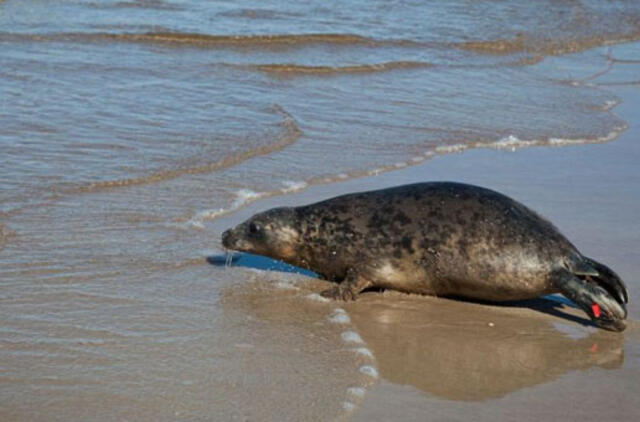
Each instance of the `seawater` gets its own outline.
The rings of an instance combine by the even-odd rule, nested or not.
[[[93,1],[0,0],[0,415],[7,419],[49,420],[198,418],[217,412],[222,419],[264,416],[272,402],[306,393],[294,385],[282,386],[305,370],[304,381],[322,384],[307,393],[318,396],[319,403],[340,413],[344,393],[359,376],[357,355],[341,360],[341,329],[330,322],[330,304],[304,300],[311,290],[269,289],[269,275],[249,272],[234,275],[206,264],[207,251],[219,249],[218,233],[207,228],[207,223],[263,197],[287,194],[317,183],[329,183],[418,163],[435,155],[480,147],[509,148],[609,141],[626,127],[610,110],[616,99],[589,83],[595,75],[605,73],[613,60],[605,46],[640,39],[640,3],[632,2],[574,1],[503,2],[460,0],[442,2],[378,1],[325,2]],[[321,417],[296,406],[281,411],[299,418]],[[259,400],[254,399],[276,378],[281,386]],[[344,375],[329,379],[325,372],[338,365]]]

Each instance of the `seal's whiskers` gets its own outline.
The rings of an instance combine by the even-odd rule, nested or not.
[[[234,253],[233,251],[226,249],[225,250],[225,267],[230,267],[233,259]]]

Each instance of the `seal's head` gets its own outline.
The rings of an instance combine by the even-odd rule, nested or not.
[[[285,207],[272,209],[255,215],[246,221],[233,228],[226,231],[222,234],[222,243],[225,248],[234,250],[262,255],[281,260],[291,260],[295,257],[301,238],[296,221],[296,214],[293,208]]]

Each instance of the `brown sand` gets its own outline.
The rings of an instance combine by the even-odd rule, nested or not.
[[[421,165],[376,176],[316,187],[296,195],[268,198],[211,223],[212,232],[202,236],[166,232],[169,242],[181,236],[197,239],[183,262],[154,249],[145,259],[168,263],[160,281],[155,272],[137,272],[135,283],[118,273],[146,267],[138,259],[124,263],[101,251],[101,259],[91,261],[92,272],[49,283],[47,294],[4,298],[5,315],[29,306],[38,317],[27,321],[6,317],[9,341],[2,344],[8,357],[0,363],[1,420],[329,420],[350,418],[354,420],[454,420],[583,421],[601,420],[634,421],[640,419],[636,397],[640,381],[640,308],[636,303],[640,293],[640,173],[637,166],[640,155],[640,86],[615,85],[622,102],[614,111],[631,126],[621,137],[608,144],[561,148],[535,148],[513,152],[477,150],[436,158]],[[550,218],[584,253],[612,266],[628,284],[631,296],[629,329],[620,335],[590,327],[583,314],[563,304],[540,301],[515,307],[495,306],[392,293],[368,293],[355,303],[325,303],[307,297],[327,285],[304,277],[236,268],[226,270],[205,264],[204,256],[192,257],[213,244],[223,230],[254,212],[278,205],[307,203],[340,194],[426,180],[455,180],[480,184],[507,193]],[[91,281],[90,287],[113,292],[109,297],[63,288],[93,276],[102,268],[105,276]],[[626,69],[616,80],[615,65],[606,82],[618,84],[638,77]],[[38,271],[44,256],[37,256],[25,276]],[[101,247],[122,248],[104,241]],[[94,198],[89,206],[101,204]]]

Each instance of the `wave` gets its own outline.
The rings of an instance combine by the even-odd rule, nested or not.
[[[517,149],[534,146],[564,146],[603,143],[608,142],[614,139],[628,127],[624,125],[613,130],[606,135],[594,138],[560,138],[552,137],[540,139],[525,140],[521,139],[514,135],[509,135],[498,140],[486,142],[480,141],[467,144],[456,144],[436,147],[435,151],[440,154],[455,153],[474,148],[486,148],[515,151]]]
[[[514,151],[518,149],[536,146],[564,146],[590,144],[605,143],[614,139],[627,129],[627,124],[622,124],[605,135],[593,138],[561,138],[553,137],[527,140],[521,139],[514,135],[509,135],[494,141],[478,141],[463,143],[438,146],[419,155],[414,156],[408,160],[382,166],[372,169],[310,179],[307,183],[310,185],[333,183],[349,179],[371,176],[419,164],[438,155],[443,155],[461,152],[466,150],[480,148],[485,148]],[[615,104],[606,104],[604,107],[612,108]]]
[[[290,47],[303,47],[318,44],[345,45],[366,45],[370,46],[383,45],[420,45],[420,43],[408,40],[380,40],[353,34],[327,33],[294,34],[222,35],[215,35],[166,31],[154,31],[141,33],[107,33],[103,32],[35,34],[17,33],[0,33],[0,41],[30,41],[39,42],[56,41],[79,42],[116,41],[124,42],[175,45],[236,47],[241,48],[273,46]]]
[[[125,8],[129,9],[134,8],[149,9],[167,11],[182,11],[187,9],[183,6],[175,3],[170,3],[160,0],[139,0],[137,1],[119,1],[114,3],[98,2],[87,3],[86,6],[97,9],[116,9]]]
[[[92,192],[106,189],[154,183],[174,179],[186,175],[208,173],[225,169],[239,164],[252,158],[272,153],[283,149],[295,143],[302,133],[292,116],[279,105],[275,105],[274,110],[285,118],[280,124],[283,130],[282,134],[272,142],[255,148],[228,155],[217,161],[201,165],[171,169],[161,170],[144,176],[131,178],[93,182],[81,185],[77,185],[66,188],[54,189],[64,193],[79,193]]]
[[[611,34],[566,38],[541,38],[524,35],[519,35],[511,39],[475,40],[456,42],[433,42],[404,39],[382,39],[347,33],[270,34],[238,35],[213,35],[209,34],[177,32],[162,28],[152,27],[156,29],[146,32],[127,32],[121,33],[99,32],[78,32],[41,34],[0,32],[0,41],[31,42],[93,42],[110,41],[134,43],[202,47],[249,48],[256,47],[301,48],[322,44],[328,45],[363,46],[377,47],[382,46],[399,46],[421,48],[452,48],[490,55],[509,55],[517,53],[526,53],[545,56],[574,53],[601,46],[640,40],[640,29],[626,34]],[[282,72],[288,71],[302,73],[306,71],[330,73],[333,67],[309,67],[294,65],[265,65],[266,66],[279,66],[275,68],[266,67],[265,71]],[[343,67],[347,71],[358,71],[361,65]],[[539,60],[536,57],[525,59],[524,63],[530,60]],[[391,62],[395,63],[413,63],[411,62]]]
[[[204,44],[245,46],[271,44],[289,45],[322,44],[370,44],[378,42],[372,39],[356,35],[348,34],[306,34],[284,35],[240,35],[236,36],[220,35],[211,35],[192,33],[162,32],[151,32],[153,33],[133,34],[98,34],[107,38],[129,41],[189,44]]]
[[[615,129],[603,136],[592,138],[561,138],[553,137],[527,140],[521,139],[514,135],[509,135],[494,141],[479,141],[462,144],[441,145],[404,161],[372,169],[319,177],[315,177],[303,182],[297,182],[285,181],[282,188],[270,191],[258,192],[248,189],[241,189],[234,193],[236,197],[230,207],[200,211],[190,218],[186,218],[180,223],[172,223],[171,225],[186,229],[194,228],[199,229],[205,229],[204,223],[232,213],[249,204],[261,199],[301,191],[311,186],[334,183],[356,178],[374,176],[387,172],[392,171],[419,164],[438,155],[444,155],[462,152],[470,149],[483,148],[512,151],[523,148],[538,146],[546,146],[557,147],[588,144],[605,143],[614,139],[627,128],[626,124]]]
[[[389,71],[399,69],[409,69],[428,68],[434,65],[424,62],[402,61],[396,61],[394,62],[388,62],[373,64],[363,64],[343,66],[309,66],[293,64],[263,64],[246,66],[247,68],[271,74],[297,76],[304,75],[329,75],[359,73],[372,73]]]
[[[180,226],[192,227],[201,229],[205,228],[203,223],[231,213],[251,203],[263,198],[279,195],[297,192],[309,187],[306,182],[297,181],[284,181],[281,188],[273,191],[263,192],[256,192],[250,189],[241,189],[235,192],[236,199],[233,202],[230,207],[206,210],[198,212],[192,217],[187,220],[184,224],[177,224]]]
[[[275,63],[245,65],[230,63],[221,63],[220,65],[226,67],[244,70],[261,72],[271,76],[278,77],[319,76],[337,76],[345,74],[362,74],[387,72],[397,70],[403,70],[425,69],[437,67],[442,68],[493,68],[502,66],[509,67],[523,67],[537,64],[545,58],[540,55],[526,55],[528,56],[488,65],[468,65],[462,64],[442,65],[438,65],[426,62],[412,61],[394,61],[379,63],[362,64],[339,66],[311,66],[292,63],[285,63],[281,64]]]
[[[252,8],[240,8],[218,13],[217,16],[228,18],[261,19],[269,20],[287,18],[299,18],[303,16],[303,14],[294,12],[268,9]]]
[[[514,135],[509,135],[494,141],[478,141],[438,146],[419,155],[414,156],[408,160],[382,166],[372,169],[317,178],[312,179],[308,181],[309,185],[333,183],[349,179],[371,176],[375,176],[379,174],[400,169],[419,164],[436,156],[457,153],[472,149],[479,149],[484,148],[514,151],[518,149],[536,146],[564,146],[590,144],[605,143],[614,139],[627,129],[627,125],[623,124],[607,134],[599,137],[591,138],[561,138],[553,137],[527,140],[521,139]],[[605,105],[610,108],[615,105]]]
[[[529,37],[524,35],[519,35],[511,39],[485,40],[487,41],[478,40],[450,43],[449,45],[455,48],[484,54],[501,55],[508,55],[518,53],[528,53],[548,56],[551,55],[559,55],[580,52],[589,49],[614,44],[640,40],[640,30],[632,33],[624,35],[605,35],[564,39],[549,39]]]

